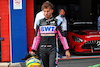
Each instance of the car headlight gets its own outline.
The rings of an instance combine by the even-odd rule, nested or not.
[[[73,40],[76,42],[82,42],[84,41],[80,38],[75,36],[72,36]]]

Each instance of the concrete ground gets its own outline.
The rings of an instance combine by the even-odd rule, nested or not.
[[[26,67],[25,63],[17,63],[5,62],[1,62],[0,65],[0,67]]]
[[[58,66],[59,67],[100,67],[100,55],[96,56],[71,56],[71,59],[66,59],[65,55],[62,59],[59,59]],[[26,67],[25,63],[17,63],[5,62],[1,62],[0,65],[0,67]],[[41,66],[42,67],[43,67],[42,63]],[[98,66],[95,65],[99,64],[98,65]]]

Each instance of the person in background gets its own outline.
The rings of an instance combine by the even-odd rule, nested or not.
[[[65,11],[62,7],[62,9],[59,9],[58,13],[59,11],[59,15],[55,18],[61,20],[62,22],[62,26],[61,24],[62,28],[62,32],[67,32],[67,21],[65,15]]]
[[[44,10],[40,11],[40,12],[36,14],[34,26],[35,31],[36,29],[36,22],[39,20],[44,18],[45,17],[43,11]]]
[[[54,10],[52,9],[54,8],[52,3],[51,3],[48,1],[47,1],[43,3],[42,8],[45,16],[46,17],[40,20],[39,19],[37,23],[36,21],[36,26],[37,24],[36,29],[35,36],[32,47],[32,52],[29,53],[34,54],[35,54],[39,45],[40,42],[40,51],[41,55],[40,53],[43,63],[44,67],[55,67],[56,55],[56,38],[58,33],[59,39],[60,39],[62,44],[65,51],[65,54],[68,59],[70,58],[69,46],[68,45],[66,39],[66,37],[62,36],[61,29],[61,23],[62,23],[61,21],[54,18],[52,13],[53,13]]]
[[[100,15],[98,18],[98,23],[97,28],[100,35]]]
[[[56,18],[57,19],[62,21],[62,25],[61,23],[62,29],[62,34],[65,38],[66,37],[67,40],[67,21],[65,15],[65,10],[62,8],[58,10],[59,14]],[[64,54],[65,52],[62,45],[60,40],[58,38],[59,51],[58,53],[61,55],[59,57],[61,58]]]

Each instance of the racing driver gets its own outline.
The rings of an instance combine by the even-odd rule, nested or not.
[[[44,67],[55,67],[55,63],[56,53],[56,41],[58,35],[60,39],[62,44],[65,51],[65,54],[68,59],[70,58],[69,46],[68,46],[67,42],[66,37],[62,36],[61,31],[61,23],[63,23],[59,20],[53,18],[53,13],[52,15],[53,11],[53,7],[54,8],[52,3],[49,2],[49,1],[45,1],[47,2],[44,2],[41,8],[42,8],[45,16],[46,17],[42,19],[37,22],[37,25],[34,39],[32,47],[32,52],[30,53],[35,54],[36,50],[37,52],[38,45],[40,49],[40,55],[42,59]],[[39,44],[40,42],[40,46]]]

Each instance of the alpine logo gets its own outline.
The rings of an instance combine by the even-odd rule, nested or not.
[[[56,21],[53,21],[49,23],[53,24],[56,23],[54,22]]]

